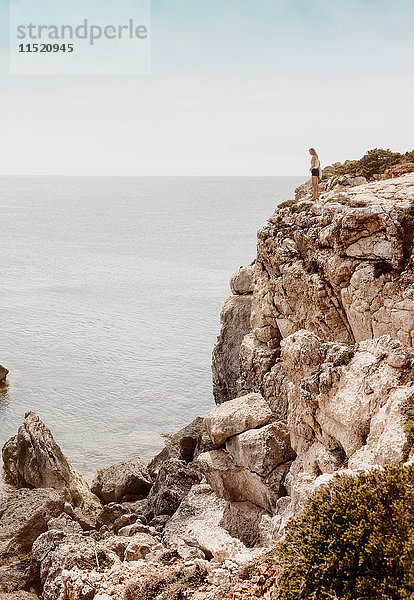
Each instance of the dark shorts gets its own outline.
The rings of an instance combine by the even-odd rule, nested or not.
[[[312,172],[312,176],[320,177],[319,176],[319,169],[315,168],[317,169],[312,169],[311,174]]]

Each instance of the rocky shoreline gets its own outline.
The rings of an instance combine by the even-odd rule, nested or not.
[[[213,353],[213,384],[217,406],[204,417],[200,417],[168,439],[165,448],[148,465],[136,458],[99,470],[91,486],[73,469],[46,427],[35,413],[28,413],[18,432],[3,448],[4,472],[12,487],[0,505],[0,599],[89,600],[135,600],[147,598],[193,598],[197,600],[250,597],[244,585],[246,570],[283,539],[288,524],[301,512],[310,494],[329,485],[338,473],[354,476],[372,469],[407,462],[412,443],[408,428],[414,409],[414,173],[369,183],[358,178],[335,181],[328,173],[319,202],[310,201],[308,183],[296,190],[296,198],[279,206],[259,233],[255,264],[240,268],[230,280],[232,296],[225,302],[221,317],[222,329]],[[271,593],[258,575],[255,597]]]

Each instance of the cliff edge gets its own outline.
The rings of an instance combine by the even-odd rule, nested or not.
[[[213,352],[213,378],[216,403],[230,406],[236,401],[225,390],[235,390],[239,398],[254,393],[262,398],[271,409],[272,438],[278,437],[276,423],[286,438],[286,426],[294,459],[290,451],[272,465],[273,469],[284,467],[285,473],[277,485],[262,478],[261,482],[266,488],[266,503],[254,501],[270,516],[261,520],[261,533],[273,542],[279,538],[288,519],[299,511],[309,493],[328,482],[337,471],[355,473],[374,467],[402,463],[407,459],[411,443],[407,436],[407,426],[414,404],[413,370],[414,364],[414,276],[413,253],[414,219],[414,172],[400,177],[324,192],[315,203],[305,194],[279,205],[265,227],[258,232],[257,256],[251,275],[249,330],[239,344],[231,324],[242,321],[246,329],[245,303],[241,307],[241,295],[234,294],[224,305],[220,338]],[[250,430],[250,446],[241,437],[247,435],[243,431],[202,460],[207,479],[217,493],[221,493],[225,461],[225,480],[229,488],[242,467],[255,479],[258,473],[248,464],[247,455],[269,455],[265,443],[267,425]],[[258,486],[252,480],[250,486],[243,483],[237,501],[252,501],[251,489]],[[221,353],[223,339],[235,341],[229,346],[230,362]],[[229,319],[227,313],[230,303],[233,316]],[[220,472],[221,487],[216,483]]]

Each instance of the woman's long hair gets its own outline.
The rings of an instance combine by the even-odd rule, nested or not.
[[[316,156],[316,159],[317,157],[319,161],[319,157],[315,149],[314,148],[310,148],[309,150],[310,154],[313,154],[311,155]]]

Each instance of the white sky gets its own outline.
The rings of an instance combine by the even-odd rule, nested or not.
[[[225,7],[217,0],[153,0],[153,64],[151,76],[9,76],[6,55],[7,31],[0,27],[1,41],[0,124],[2,133],[0,174],[67,175],[295,175],[307,174],[309,145],[317,147],[323,164],[360,156],[371,147],[387,147],[400,151],[413,150],[414,46],[413,38],[414,4],[406,0],[350,0],[346,3],[335,0],[229,0]]]

